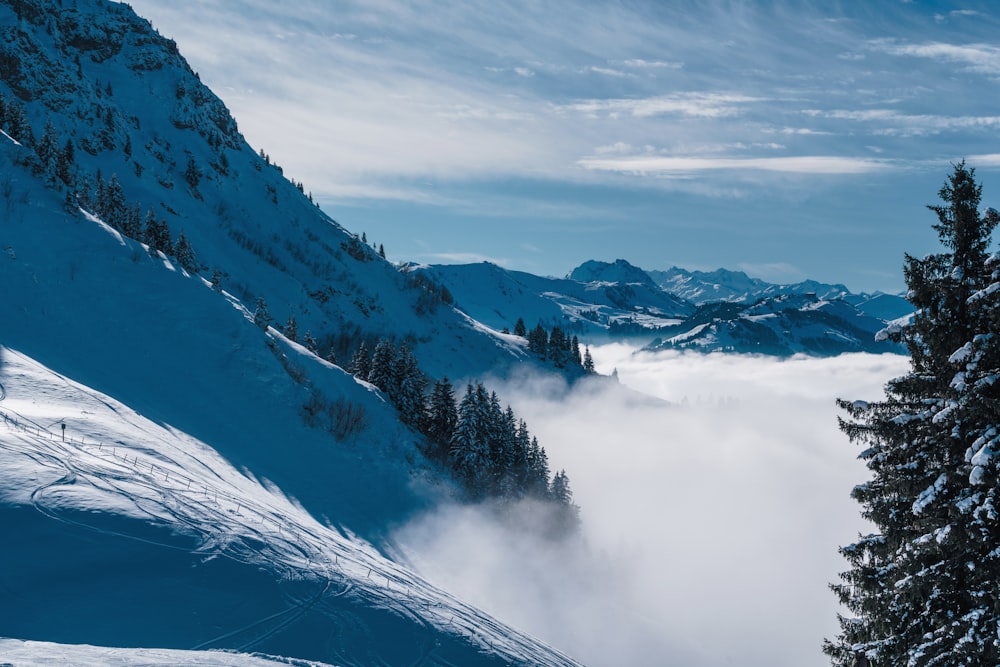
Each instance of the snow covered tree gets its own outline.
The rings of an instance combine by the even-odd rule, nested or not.
[[[596,373],[594,362],[589,349],[589,346],[585,346],[585,350],[582,364],[584,371],[588,374],[592,374]]]
[[[851,440],[868,446],[861,454],[873,477],[851,492],[877,530],[840,550],[851,567],[832,588],[854,616],[840,618],[841,635],[823,647],[838,665],[848,665],[856,650],[863,650],[878,665],[992,665],[1000,663],[1000,518],[996,509],[1000,444],[1000,362],[996,260],[989,260],[986,250],[1000,217],[992,208],[980,215],[981,188],[964,162],[958,165],[938,194],[945,204],[928,207],[939,217],[934,227],[946,251],[918,259],[907,255],[904,269],[909,299],[917,310],[910,324],[886,331],[890,338],[905,343],[910,353],[911,371],[886,385],[886,400],[874,403],[839,401],[850,417],[840,425]]]
[[[307,330],[303,337],[303,345],[310,351],[314,354],[318,354],[318,343],[313,335],[310,330]]]
[[[175,255],[178,262],[187,272],[192,274],[197,273],[199,266],[194,254],[193,248],[183,231],[181,231],[175,249]]]
[[[261,328],[266,330],[271,323],[272,319],[265,299],[262,296],[257,298],[253,315],[254,322]]]
[[[429,457],[442,462],[447,456],[455,429],[458,417],[453,388],[446,376],[443,379],[434,383],[427,407],[423,431],[427,436],[430,446]]]
[[[157,218],[150,209],[146,217],[143,241],[149,246],[150,250],[160,251],[167,255],[174,255],[173,247],[169,228],[164,220]]]
[[[397,353],[392,343],[386,339],[381,339],[377,344],[372,356],[370,369],[366,380],[381,390],[388,393],[393,385],[393,364]]]
[[[371,355],[364,340],[362,340],[356,349],[348,366],[348,372],[360,379],[367,380],[371,370]]]
[[[126,217],[128,213],[124,193],[116,174],[112,175],[111,179],[105,184],[98,173],[98,189],[96,197],[97,212],[106,223],[119,230],[123,229]]]
[[[286,338],[294,342],[298,342],[298,334],[297,321],[294,314],[290,314],[283,328],[283,332]]]
[[[484,437],[485,427],[483,416],[485,405],[489,401],[481,384],[474,387],[469,384],[457,410],[457,419],[450,446],[450,456],[452,466],[459,478],[474,497],[480,497],[485,494],[483,480],[489,463],[489,450]]]
[[[56,173],[58,177],[65,185],[70,186],[74,185],[75,175],[75,151],[72,139],[67,139],[57,158]]]
[[[539,444],[536,437],[532,437],[527,454],[527,471],[525,483],[525,490],[528,495],[537,498],[547,498],[549,493],[549,466],[546,452]]]
[[[404,342],[400,347],[393,362],[392,369],[393,380],[390,397],[399,411],[403,422],[415,426],[419,425],[423,417],[424,407],[424,392],[426,388],[427,381],[420,369],[416,358],[408,346]]]

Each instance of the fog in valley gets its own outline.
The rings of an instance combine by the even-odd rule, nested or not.
[[[617,372],[618,382],[584,382],[571,389],[555,377],[519,376],[506,382],[490,381],[547,449],[552,472],[567,470],[584,526],[580,540],[556,546],[511,526],[530,522],[537,513],[529,505],[511,509],[518,521],[503,523],[484,510],[453,507],[425,516],[400,530],[397,537],[413,562],[429,579],[591,665],[779,666],[805,667],[829,664],[821,652],[822,639],[836,635],[838,604],[828,586],[847,565],[837,551],[867,528],[849,491],[867,478],[867,469],[856,457],[860,449],[838,430],[835,398],[878,400],[886,381],[907,371],[905,356],[845,355],[834,358],[771,358],[718,354],[640,353],[622,344],[591,348],[600,373]]]

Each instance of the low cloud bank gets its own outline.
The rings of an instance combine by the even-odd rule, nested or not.
[[[838,430],[835,398],[877,400],[886,381],[907,371],[907,359],[892,355],[845,355],[830,359],[797,358],[786,360],[729,355],[636,354],[626,345],[591,348],[600,372],[617,371],[620,383],[585,383],[570,390],[558,378],[523,376],[495,386],[547,449],[553,471],[566,468],[585,524],[580,541],[554,545],[494,519],[490,513],[468,508],[446,508],[400,530],[399,540],[425,575],[509,622],[570,653],[588,665],[782,666],[805,667],[829,664],[820,651],[821,641],[836,634],[837,603],[826,587],[846,565],[836,550],[867,529],[849,492],[868,475],[856,457],[857,451]]]

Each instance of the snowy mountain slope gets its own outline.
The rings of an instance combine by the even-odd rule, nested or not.
[[[885,340],[877,340],[877,333],[887,325],[885,321],[862,313],[844,300],[822,300],[812,294],[799,295],[789,294],[762,299],[753,305],[725,302],[705,304],[688,320],[681,325],[661,330],[662,336],[648,346],[649,350],[670,349],[751,353],[785,356],[796,354],[831,356],[849,352],[900,352],[899,347]]]
[[[188,665],[203,667],[273,667],[280,665],[298,667],[326,667],[323,663],[312,661],[306,662],[257,654],[251,655],[225,651],[192,651],[161,649],[131,649],[17,640],[0,638],[0,655],[11,664],[28,667],[32,665],[72,665],[76,667],[132,667],[139,664],[145,667],[176,667]]]
[[[109,396],[73,382],[12,349],[1,347],[0,460],[6,476],[0,491],[0,515],[11,534],[0,557],[0,583],[8,603],[0,610],[0,627],[4,634],[62,642],[255,651],[346,664],[538,664],[569,665],[573,662],[453,598],[346,531],[320,523],[277,488],[233,467],[204,443],[167,426],[155,424]]]
[[[277,319],[295,313],[301,328],[332,339],[382,334],[412,341],[428,371],[470,374],[518,358],[519,345],[452,310],[319,212],[303,194],[243,143],[223,109],[166,42],[122,5],[86,0],[65,7],[30,1],[0,4],[3,115],[8,122],[23,110],[31,124],[76,145],[73,185],[51,172],[23,124],[0,136],[0,407],[16,422],[0,426],[2,520],[19,539],[5,543],[0,589],[20,601],[0,611],[0,635],[36,640],[121,646],[256,649],[342,664],[573,664],[569,659],[433,588],[391,558],[390,528],[454,493],[446,474],[422,457],[417,433],[404,426],[380,392],[253,319],[253,301],[263,295]],[[106,196],[118,164],[129,207],[140,201],[191,239],[201,267],[185,271],[178,256],[167,257],[89,213],[104,182]],[[64,423],[79,447],[46,432]],[[185,157],[201,176],[187,178]],[[214,287],[209,275],[227,273]]]
[[[789,287],[770,285],[739,272],[717,271],[713,276],[729,281],[725,289],[697,291],[690,282],[682,292],[694,297],[725,294],[733,298],[706,302],[697,307],[659,287],[645,272],[623,260],[610,263],[590,260],[576,269],[565,279],[543,278],[486,263],[465,265],[439,265],[416,268],[452,292],[457,306],[496,329],[511,328],[520,316],[529,329],[539,322],[579,332],[592,340],[603,336],[653,339],[652,346],[705,351],[750,352],[782,356],[799,353],[827,356],[846,352],[899,350],[874,338],[898,312],[908,313],[909,302],[889,295],[852,295],[842,286],[828,286],[825,297],[815,293],[820,284],[808,281]],[[877,314],[866,313],[867,306]]]
[[[844,285],[821,283],[811,279],[791,284],[772,284],[757,278],[751,278],[745,272],[720,269],[710,272],[694,271],[673,267],[665,271],[647,270],[648,276],[664,289],[697,305],[721,301],[741,303],[753,303],[761,299],[783,295],[799,295],[814,294],[820,299],[829,301],[841,299],[851,304],[864,314],[888,321],[912,313],[912,306],[902,296],[879,293],[867,293],[853,294]]]
[[[648,327],[665,326],[676,323],[694,311],[692,305],[665,292],[647,279],[634,282],[610,280],[586,282],[572,277],[561,279],[537,276],[524,272],[507,270],[490,263],[484,262],[479,264],[422,266],[414,269],[446,287],[454,296],[456,305],[475,319],[497,329],[512,329],[520,317],[529,329],[539,323],[549,327],[557,325],[565,330],[597,335],[605,334],[610,324],[617,322],[641,322]]]
[[[192,72],[171,41],[160,36],[126,5],[100,0],[83,0],[65,5],[34,0],[0,3],[0,96],[21,109],[29,129],[7,127],[11,135],[54,159],[25,157],[32,171],[69,199],[75,195],[88,210],[94,210],[114,179],[121,188],[114,218],[146,220],[147,212],[166,223],[174,242],[183,233],[193,249],[200,274],[220,276],[223,286],[248,305],[263,296],[278,326],[294,315],[301,336],[308,330],[325,352],[333,345],[338,355],[347,356],[362,337],[372,341],[382,336],[408,340],[425,371],[436,377],[483,372],[520,358],[518,350],[485,330],[473,329],[429,288],[415,284],[368,246],[317,209],[301,184],[290,183],[263,152],[249,148],[225,106]],[[68,142],[74,148],[68,166],[63,165],[63,149]]]

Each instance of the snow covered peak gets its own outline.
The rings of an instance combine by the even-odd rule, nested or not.
[[[417,284],[382,258],[375,245],[341,227],[315,205],[303,184],[288,180],[263,149],[253,150],[245,141],[224,104],[201,82],[174,45],[123,4],[99,0],[79,0],[73,3],[23,2],[0,5],[0,30],[7,73],[0,81],[4,115],[17,120],[7,133],[30,149],[21,158],[59,194],[88,210],[115,209],[102,217],[116,228],[131,225],[141,229],[148,216],[161,221],[173,242],[183,234],[193,253],[187,268],[208,278],[214,276],[245,304],[264,298],[278,326],[292,317],[322,345],[348,357],[356,340],[408,339],[424,370],[434,376],[476,374],[516,361],[518,357],[500,338],[470,324],[442,300],[433,285]]]
[[[617,259],[613,263],[591,260],[585,262],[569,273],[568,278],[579,282],[590,283],[594,282],[654,285],[653,280],[642,270],[623,259]]]

